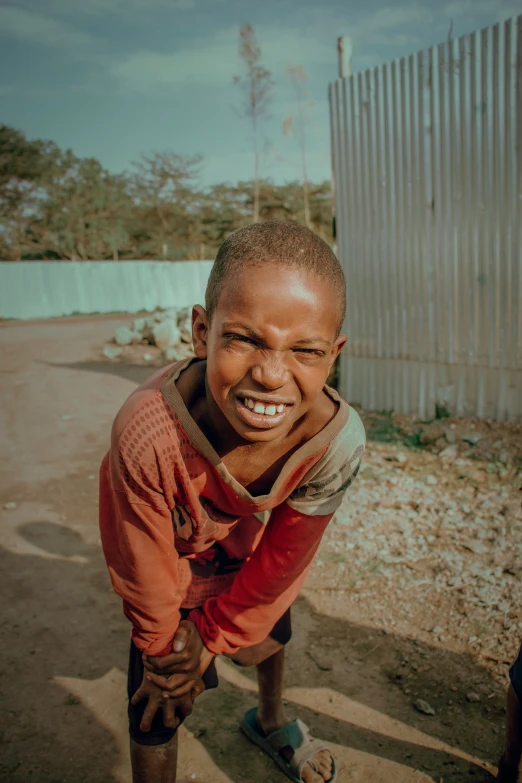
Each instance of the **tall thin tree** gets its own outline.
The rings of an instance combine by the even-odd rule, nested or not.
[[[254,30],[250,24],[245,23],[240,27],[239,36],[239,54],[246,68],[246,74],[234,77],[234,83],[239,85],[243,92],[242,112],[252,123],[254,158],[253,223],[259,222],[260,210],[260,160],[261,156],[260,127],[262,119],[267,115],[274,84],[271,73],[261,63],[261,50],[257,42]]]
[[[306,129],[309,118],[309,109],[313,104],[308,87],[308,76],[302,65],[287,65],[286,72],[290,78],[296,101],[297,114],[295,120],[292,114],[287,115],[283,123],[283,128],[285,135],[296,134],[300,150],[305,224],[308,228],[312,228],[310,213],[309,184],[307,170],[306,139]]]

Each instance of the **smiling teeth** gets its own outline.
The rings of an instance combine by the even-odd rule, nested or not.
[[[244,398],[244,405],[255,412],[255,413],[262,414],[269,416],[273,416],[277,413],[281,413],[285,410],[285,405],[281,404],[277,405],[271,404],[265,406],[262,402],[256,402],[249,398]]]

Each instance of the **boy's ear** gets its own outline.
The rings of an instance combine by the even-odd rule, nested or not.
[[[194,305],[192,312],[192,335],[195,355],[200,359],[206,359],[207,357],[208,318],[207,311],[200,305]]]
[[[346,343],[348,338],[346,334],[340,334],[337,338],[333,345],[332,350],[330,357],[330,368],[332,367],[335,361]]]

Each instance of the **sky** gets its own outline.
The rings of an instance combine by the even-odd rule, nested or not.
[[[249,179],[253,176],[252,138],[249,120],[240,114],[241,93],[233,78],[245,72],[238,53],[239,27],[246,22],[253,26],[262,55],[262,63],[272,74],[274,85],[269,114],[262,122],[262,174],[280,184],[301,177],[299,146],[295,135],[283,135],[284,117],[296,112],[295,97],[286,69],[288,65],[301,65],[309,76],[310,103],[306,126],[307,159],[310,180],[321,181],[330,177],[330,146],[327,85],[337,78],[337,36],[352,36],[354,73],[445,41],[451,26],[454,38],[522,13],[522,0],[322,0],[98,0],[0,0],[0,122],[18,128],[29,137],[50,140],[82,157],[93,156],[112,172],[127,171],[142,154],[171,151],[183,155],[203,155],[200,185]]]

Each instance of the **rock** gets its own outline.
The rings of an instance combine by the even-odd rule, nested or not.
[[[480,484],[484,484],[487,480],[487,475],[485,471],[480,469],[475,471],[474,471],[470,474],[470,478]]]
[[[179,326],[180,332],[180,338],[184,343],[192,344],[192,327],[191,323],[189,324],[183,324]]]
[[[13,510],[17,508],[17,503],[10,501],[11,502],[7,502],[4,506],[4,509],[9,510]]]
[[[447,446],[438,454],[441,459],[453,460],[457,458],[458,453],[456,444],[452,444]]]
[[[481,702],[481,698],[479,694],[475,692],[469,692],[466,696],[467,701],[471,703]]]
[[[149,361],[153,360],[154,357],[153,356],[151,353],[145,353],[143,357],[143,358],[145,361]]]
[[[511,456],[509,452],[505,450],[500,453],[499,458],[499,462],[503,464],[503,465],[507,465],[509,464],[511,460]]]
[[[180,309],[178,312],[177,323],[180,333],[181,340],[186,343],[192,344],[192,309],[188,307]]]
[[[143,333],[146,327],[147,323],[145,318],[138,318],[133,321],[132,330],[136,333]]]
[[[107,344],[103,350],[103,354],[107,359],[113,360],[119,357],[122,353],[122,348],[117,346]]]
[[[171,318],[168,318],[154,326],[153,331],[154,342],[159,348],[163,349],[175,346],[180,340],[180,333],[176,321]]]
[[[482,435],[479,433],[466,433],[461,436],[461,440],[472,445],[476,445],[482,438]]]
[[[426,426],[420,434],[419,439],[422,445],[430,445],[440,438],[445,436],[446,426],[442,421],[438,420]]]
[[[433,486],[437,485],[438,482],[436,477],[435,476],[430,474],[431,475],[426,476],[425,480],[428,485]]]
[[[453,429],[449,429],[445,431],[445,436],[446,440],[449,444],[453,444],[456,443],[457,437],[457,435],[454,428]]]
[[[166,362],[173,362],[177,361],[181,358],[179,354],[178,347],[176,346],[169,346],[163,350],[163,357]]]
[[[121,326],[116,329],[115,334],[115,341],[118,345],[123,346],[132,344],[134,342],[141,342],[141,335],[125,326]]]
[[[187,318],[191,318],[192,311],[192,307],[186,306],[177,309],[177,316],[178,326],[180,326]]]
[[[424,700],[419,698],[414,701],[413,704],[414,708],[419,712],[423,714],[433,716],[436,714],[434,709],[428,702]]]

